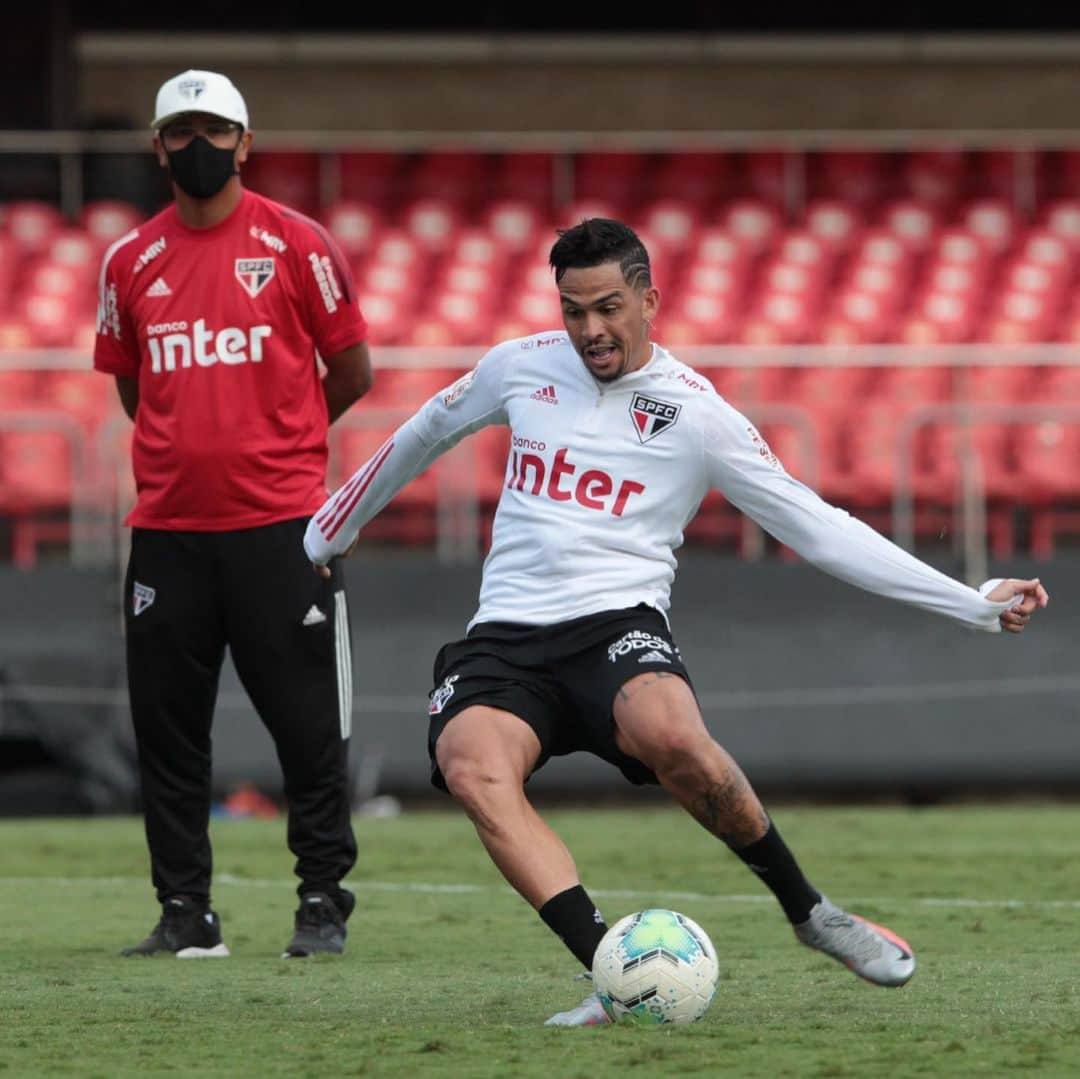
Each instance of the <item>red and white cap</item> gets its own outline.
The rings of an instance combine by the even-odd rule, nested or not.
[[[179,116],[188,113],[207,113],[239,124],[248,129],[248,111],[243,98],[231,81],[224,75],[210,71],[188,70],[171,78],[162,85],[157,93],[154,119],[150,125],[155,131]]]

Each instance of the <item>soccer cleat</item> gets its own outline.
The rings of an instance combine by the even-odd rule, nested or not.
[[[812,909],[809,920],[794,927],[796,935],[801,942],[837,959],[858,976],[874,984],[889,987],[903,986],[915,972],[915,958],[909,945],[891,931],[842,910],[823,897]]]
[[[325,893],[314,892],[303,895],[296,913],[294,936],[281,958],[293,958],[304,957],[317,953],[343,954],[345,947],[346,930],[345,923],[355,905],[355,898],[350,891],[340,890],[338,902]]]
[[[162,904],[162,916],[148,937],[138,944],[122,950],[123,956],[149,956],[171,954],[178,958],[228,957],[230,953],[222,938],[220,922],[216,913],[205,908],[188,897],[177,896],[166,899]]]
[[[598,995],[594,993],[585,998],[580,1005],[567,1011],[557,1013],[545,1021],[545,1026],[574,1027],[610,1024],[611,1020],[600,1001]]]

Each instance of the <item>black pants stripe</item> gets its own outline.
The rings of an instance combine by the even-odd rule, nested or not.
[[[208,827],[211,798],[211,723],[226,646],[244,687],[275,743],[288,804],[288,844],[295,857],[300,892],[321,891],[333,895],[356,860],[356,843],[351,829],[347,766],[352,691],[348,621],[339,565],[329,581],[314,574],[301,546],[307,519],[296,519],[258,528],[218,533],[134,529],[125,590],[125,615],[129,693],[140,764],[144,816],[157,898],[178,894],[209,898],[212,866]]]

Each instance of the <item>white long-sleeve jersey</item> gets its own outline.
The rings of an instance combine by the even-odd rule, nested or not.
[[[541,625],[645,603],[666,613],[684,529],[712,487],[771,534],[818,568],[861,588],[933,611],[986,631],[1000,631],[999,616],[1012,602],[994,602],[973,589],[921,562],[842,510],[830,505],[786,472],[752,424],[719,396],[708,380],[656,345],[648,364],[607,384],[592,378],[564,332],[553,332],[502,343],[491,350],[473,371],[430,399],[316,512],[305,535],[305,551],[317,565],[345,552],[357,534],[403,486],[468,434],[490,424],[508,424],[512,435],[504,485],[494,521],[492,546],[484,563],[479,608],[469,625],[492,620]]]

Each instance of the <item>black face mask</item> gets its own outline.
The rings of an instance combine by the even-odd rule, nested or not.
[[[196,135],[182,150],[166,151],[171,178],[185,193],[194,198],[205,199],[216,195],[237,171],[234,162],[235,148],[223,149],[213,146],[204,136]]]

